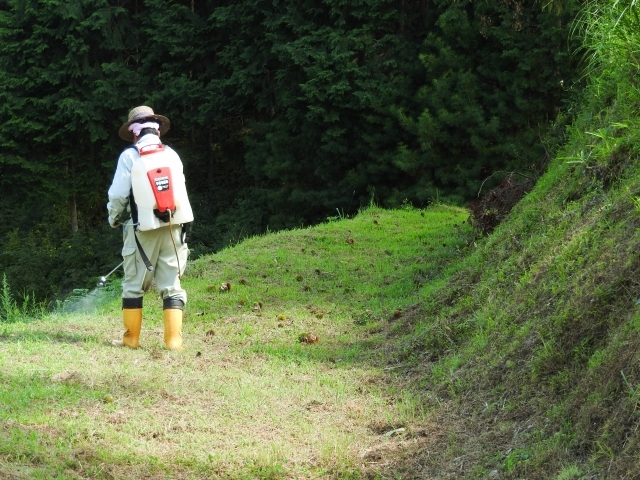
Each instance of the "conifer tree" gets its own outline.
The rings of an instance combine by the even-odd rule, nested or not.
[[[104,0],[4,0],[0,6],[0,178],[3,193],[2,206],[10,218],[0,226],[2,245],[0,269],[5,272],[13,288],[43,298],[83,286],[90,276],[114,264],[119,252],[115,247],[118,235],[104,236],[106,193],[122,142],[116,138],[116,131],[137,93],[138,79],[130,67],[135,61],[136,44],[129,13],[124,7]]]
[[[546,154],[541,139],[561,106],[566,93],[561,85],[570,84],[576,79],[576,60],[572,55],[578,43],[571,43],[568,26],[576,12],[577,3],[565,2],[562,12],[543,10],[537,1],[521,2],[469,1],[448,3],[438,14],[436,25],[424,41],[420,58],[425,67],[423,85],[415,96],[424,109],[414,116],[403,111],[401,118],[407,129],[415,135],[414,143],[400,146],[394,164],[418,180],[409,189],[412,197],[424,200],[438,191],[446,193],[450,199],[463,201],[478,191],[481,182],[496,171],[522,169],[542,162]]]
[[[3,171],[2,180],[10,191],[19,191],[26,203],[36,198],[41,211],[53,215],[48,206],[65,205],[66,217],[72,229],[76,231],[80,222],[96,208],[104,209],[105,181],[111,173],[116,146],[113,140],[117,124],[129,104],[136,82],[136,74],[128,69],[127,61],[136,45],[126,43],[133,38],[127,10],[103,0],[81,0],[70,2],[55,0],[5,0],[0,14],[0,161]]]

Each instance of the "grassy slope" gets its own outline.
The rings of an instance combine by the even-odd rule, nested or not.
[[[637,459],[640,391],[640,372],[638,355],[640,324],[640,233],[638,131],[632,124],[616,125],[622,121],[613,107],[597,118],[578,120],[567,145],[532,192],[514,210],[509,221],[504,223],[466,260],[465,265],[440,292],[426,298],[425,318],[414,327],[397,356],[415,369],[406,373],[425,381],[425,391],[431,393],[434,417],[447,421],[448,448],[439,448],[437,456],[417,448],[410,461],[393,467],[407,472],[407,477],[432,476],[436,478],[483,478],[488,474],[512,479],[640,478],[640,464]]]
[[[427,211],[367,209],[355,218],[300,230],[264,235],[192,263],[184,281],[190,297],[185,320],[183,353],[163,351],[160,302],[152,292],[145,299],[142,348],[135,351],[110,347],[109,339],[122,331],[118,298],[114,298],[94,314],[55,315],[33,322],[0,325],[0,478],[258,478],[345,478],[385,464],[375,452],[389,445],[401,445],[408,431],[419,432],[425,415],[418,396],[393,374],[395,366],[388,365],[386,333],[402,327],[401,320],[411,317],[424,287],[460,259],[469,234],[465,210],[438,206]],[[300,342],[312,335],[320,338],[317,343]]]

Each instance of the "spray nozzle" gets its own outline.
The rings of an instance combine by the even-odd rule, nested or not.
[[[102,287],[105,285],[107,278],[108,277],[113,273],[121,266],[123,265],[124,261],[118,265],[110,272],[107,275],[103,276],[100,277],[98,282],[97,283],[97,287]]]

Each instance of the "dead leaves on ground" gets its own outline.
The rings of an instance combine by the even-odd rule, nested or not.
[[[231,291],[232,287],[231,283],[229,282],[223,282],[222,284],[218,286],[210,285],[206,287],[207,292],[208,291],[212,291],[227,292]]]
[[[319,342],[319,338],[317,335],[308,333],[303,333],[299,335],[298,339],[300,343],[307,344],[313,344]]]
[[[315,318],[320,319],[324,318],[324,317],[327,312],[326,312],[311,305],[307,305],[306,307],[309,311]]]

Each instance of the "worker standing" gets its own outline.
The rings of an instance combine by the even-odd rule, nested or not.
[[[119,137],[133,143],[120,154],[114,178],[108,192],[109,201],[107,205],[109,223],[114,228],[123,228],[123,246],[122,250],[124,275],[122,286],[122,307],[125,332],[122,339],[114,340],[112,344],[138,348],[142,321],[143,295],[150,288],[153,280],[163,300],[164,339],[167,350],[182,350],[182,316],[187,297],[180,281],[185,268],[189,251],[186,243],[185,226],[194,219],[187,195],[182,163],[177,153],[169,147],[161,143],[160,137],[170,129],[170,121],[166,116],[158,115],[148,106],[139,106],[130,111],[127,122],[119,129]],[[130,218],[124,220],[125,212],[130,212]]]

